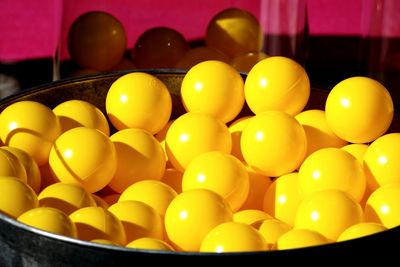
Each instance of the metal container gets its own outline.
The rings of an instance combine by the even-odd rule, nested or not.
[[[297,249],[277,251],[225,253],[170,252],[133,249],[88,242],[51,233],[37,229],[21,223],[0,213],[0,266],[129,266],[155,264],[193,265],[208,264],[225,264],[243,262],[284,263],[293,263],[297,264],[296,260],[305,260],[307,264],[312,263],[328,263],[325,261],[321,262],[317,260],[329,258],[329,263],[335,262],[342,262],[349,257],[354,258],[359,262],[373,258],[384,260],[390,257],[395,257],[400,245],[400,226],[380,233],[361,238],[343,242],[319,246]],[[58,81],[21,92],[0,101],[0,112],[6,107],[12,103],[23,100],[31,100],[40,102],[52,108],[64,101],[72,99],[82,99],[95,105],[105,112],[105,98],[110,85],[119,77],[129,71],[123,71]],[[155,75],[165,83],[170,90],[173,100],[173,118],[184,112],[179,95],[181,82],[186,73],[174,70],[161,70],[153,71],[149,70],[145,72]],[[307,108],[318,108],[323,109],[328,92],[323,90],[313,89]],[[399,130],[400,124],[397,116],[392,131]],[[246,113],[249,109],[244,108],[242,113]]]

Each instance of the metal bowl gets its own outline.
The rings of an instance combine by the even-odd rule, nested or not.
[[[40,230],[21,223],[0,213],[0,266],[132,266],[139,263],[154,264],[161,262],[163,264],[196,265],[213,263],[217,264],[236,263],[240,261],[265,262],[292,263],[297,260],[306,260],[310,263],[321,257],[339,262],[348,257],[356,257],[360,260],[373,257],[385,259],[391,256],[396,256],[396,251],[400,246],[400,226],[377,234],[344,242],[305,248],[277,251],[226,253],[219,254],[211,253],[177,252],[155,251],[135,249],[99,244],[80,240],[59,235]],[[128,71],[109,73],[82,77],[55,82],[30,89],[4,99],[0,101],[0,112],[9,105],[17,101],[26,100],[38,101],[52,108],[64,101],[72,99],[82,99],[95,105],[105,112],[105,99],[108,89],[114,81]],[[186,72],[174,70],[149,70],[145,72],[155,75],[165,83],[169,89],[173,98],[173,118],[184,112],[179,95],[181,82]],[[323,90],[313,89],[307,108],[318,108],[323,109],[328,92]],[[400,123],[396,116],[395,128],[390,129],[399,131]],[[245,107],[241,113],[245,114],[249,111]]]

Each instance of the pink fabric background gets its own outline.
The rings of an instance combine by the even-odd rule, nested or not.
[[[148,0],[79,0],[47,0],[0,0],[0,61],[14,61],[47,57],[51,57],[56,49],[58,43],[65,44],[66,34],[69,26],[76,17],[88,10],[101,10],[109,12],[115,16],[123,23],[128,36],[128,47],[132,47],[138,36],[146,29],[156,26],[169,26],[183,33],[188,40],[202,38],[208,22],[215,14],[225,8],[233,6],[244,8],[251,12],[259,18],[262,11],[263,0],[205,0],[201,1],[171,0],[166,1]],[[376,18],[372,17],[367,5],[380,0],[307,0],[310,35],[359,35],[366,34],[365,26]],[[371,34],[376,35],[383,34],[387,36],[400,36],[400,8],[389,7],[382,24],[376,24]],[[66,56],[65,45],[61,47],[62,55]],[[282,1],[280,0],[267,0],[271,1]],[[60,36],[62,42],[58,42]]]

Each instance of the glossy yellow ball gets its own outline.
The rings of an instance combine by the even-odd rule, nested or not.
[[[210,151],[220,151],[230,153],[232,146],[232,142],[230,134],[226,125],[216,118],[210,115],[202,113],[195,113],[189,112],[176,119],[171,125],[166,136],[166,150],[169,160],[176,170],[183,172],[187,166],[194,158],[202,153]]]
[[[363,212],[361,207],[353,198],[343,191],[330,189],[316,192],[306,197],[300,202],[296,215],[294,227],[316,231],[320,233],[330,240],[335,241],[344,230],[353,225],[363,221]]]
[[[27,174],[23,164],[22,163],[16,155],[15,155],[5,147],[0,147],[0,176],[11,176],[19,178],[19,179],[25,183],[27,183]]]
[[[172,110],[172,99],[167,87],[163,82],[153,75],[140,72],[125,74],[113,82],[106,96],[106,103],[105,103],[107,115],[111,122],[118,131],[127,128],[140,128],[146,130],[152,134],[154,134],[161,130],[167,123],[170,118]]]
[[[234,213],[233,216],[233,221],[235,222],[244,223],[250,225],[251,225],[256,222],[268,219],[273,219],[273,217],[265,212],[260,210],[254,209],[244,209],[246,210],[241,210]]]
[[[251,225],[255,227],[264,238],[267,245],[270,249],[276,249],[276,245],[277,241],[279,238],[281,236],[292,229],[292,228],[293,227],[286,223],[279,220],[273,219],[268,219],[260,221],[259,221]]]
[[[200,63],[192,67],[183,78],[181,89],[182,102],[185,108],[189,112],[196,112],[209,114],[217,118],[226,123],[234,119],[242,109],[244,102],[244,83],[239,73],[232,67],[226,63],[214,60],[208,60]]]
[[[276,248],[279,250],[291,249],[322,245],[327,244],[331,242],[324,236],[316,231],[304,229],[293,229],[285,233],[280,236],[277,241]]]
[[[359,238],[377,233],[387,230],[387,228],[381,224],[377,223],[365,222],[357,224],[351,226],[341,233],[337,240],[337,242],[349,240]]]
[[[263,210],[263,200],[267,190],[272,183],[271,179],[267,176],[262,175],[258,173],[257,173],[249,167],[247,167],[247,169],[249,177],[249,192],[247,197],[245,201],[241,207],[240,210],[250,209],[254,209]]]
[[[307,73],[301,65],[289,58],[278,56],[273,56],[259,61],[249,72],[245,82],[245,98],[248,105],[256,115],[264,111],[277,110],[285,112],[291,115],[295,115],[301,112],[307,103],[310,95],[310,82]]]
[[[392,121],[394,110],[393,103],[390,95],[386,88],[376,80],[366,77],[351,77],[340,82],[331,90],[326,101],[325,110],[328,124],[334,133],[339,137],[351,143],[366,143],[374,140],[384,134],[389,127]]]
[[[266,242],[261,234],[255,229],[251,226],[246,224],[234,222],[227,222],[219,225],[214,228],[206,235],[201,244],[200,251],[203,252],[214,252],[218,253],[231,252],[258,251],[264,251],[268,249]]]
[[[165,227],[168,238],[176,249],[186,251],[199,251],[200,249],[201,243],[208,232],[221,223],[232,221],[232,212],[229,206],[221,196],[209,190],[203,189],[194,189],[180,194],[172,201],[167,210],[165,216]]]
[[[173,251],[175,251],[174,250],[171,245],[160,239],[152,238],[148,237],[145,237],[134,240],[126,245],[126,247],[131,248],[139,249],[152,250]]]
[[[246,163],[257,172],[270,177],[276,177],[293,171],[297,168],[303,160],[306,152],[307,145],[306,136],[303,128],[296,119],[286,113],[279,111],[267,111],[254,116],[250,120],[242,132],[241,141],[241,150]]]
[[[232,155],[223,152],[215,151],[206,152],[194,158],[188,165],[183,175],[182,182],[182,190],[186,191],[194,189],[208,189],[217,193],[223,197],[230,205],[233,211],[237,211],[242,205],[248,196],[249,188],[249,177],[245,165]]]
[[[18,221],[45,231],[61,235],[70,237],[75,238],[77,237],[77,230],[75,225],[67,215],[61,211],[57,209],[48,207],[39,207],[27,211],[18,217]]]

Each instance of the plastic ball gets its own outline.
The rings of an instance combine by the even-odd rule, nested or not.
[[[387,184],[400,182],[400,133],[390,133],[392,134],[387,134],[379,138],[372,142],[366,151],[364,157],[364,164],[367,174],[367,179],[368,187],[373,191],[379,187]]]
[[[232,149],[231,154],[236,157],[243,162],[245,161],[242,154],[240,146],[240,142],[243,129],[244,129],[252,116],[246,116],[240,118],[236,120],[231,123],[228,129],[231,134],[232,142]]]
[[[268,57],[265,53],[261,52],[249,52],[251,53],[247,53],[238,55],[231,60],[230,63],[237,71],[242,72],[248,73],[254,66],[256,64],[260,61]]]
[[[361,223],[357,224],[351,226],[341,233],[337,240],[337,242],[349,240],[359,238],[377,233],[387,230],[387,228],[381,224],[377,223],[363,222],[365,223]]]
[[[175,169],[183,172],[187,166],[194,158],[202,153],[209,151],[220,151],[230,153],[232,146],[232,142],[230,134],[226,125],[216,118],[210,115],[202,113],[198,113],[188,112],[190,113],[183,114],[172,123],[167,133],[166,140],[166,150],[169,160]]]
[[[234,222],[227,222],[219,225],[214,228],[206,235],[201,244],[200,251],[203,252],[214,252],[218,253],[231,252],[258,251],[263,251],[268,250],[266,243],[262,235],[255,229],[251,226],[246,224]]]
[[[145,237],[134,240],[126,245],[126,247],[131,248],[139,249],[154,250],[171,251],[175,251],[174,250],[171,245],[160,239]]]
[[[0,147],[0,176],[11,176],[19,178],[22,181],[26,183],[27,181],[27,174],[23,164],[22,163],[16,155],[15,155],[5,147]]]
[[[114,145],[108,137],[103,133],[95,129],[86,127],[76,127],[62,134],[55,142],[51,150],[49,158],[49,164],[56,177],[62,182],[75,184],[83,186],[89,193],[97,192],[106,186],[111,180],[117,168],[117,160],[116,151]]]
[[[232,212],[229,206],[221,196],[209,190],[203,189],[195,189],[179,194],[170,204],[165,215],[165,227],[168,238],[173,246],[179,250],[186,251],[199,251],[200,249],[201,243],[208,232],[221,223],[232,221]]]
[[[18,221],[23,223],[40,229],[48,232],[55,233],[61,235],[70,237],[75,238],[77,237],[77,230],[75,225],[67,215],[58,209],[46,207],[40,207],[29,210],[22,214],[18,217]]]
[[[192,67],[183,78],[181,89],[181,96],[183,105],[188,112],[197,112],[209,114],[216,117],[225,123],[234,119],[242,109],[244,102],[244,83],[239,73],[232,67],[226,63],[214,60],[208,60],[200,63]]]
[[[43,189],[38,196],[39,203],[41,207],[50,207],[55,208],[62,211],[68,215],[77,210],[82,208],[91,206],[96,207],[96,203],[91,194],[87,192],[84,188],[79,185],[66,183],[55,183]]]
[[[119,131],[112,135],[110,138],[114,145],[116,150],[117,160],[117,169],[111,181],[108,186],[116,192],[121,193],[129,186],[141,180],[161,180],[165,171],[166,161],[162,147],[155,137],[145,130],[136,128],[132,128]]]
[[[57,118],[50,108],[40,103],[32,101],[21,101],[12,104],[3,110],[0,115],[0,135],[1,139],[6,146],[15,147],[20,149],[26,152],[33,157],[37,164],[41,166],[47,163],[52,145],[61,133],[61,128]],[[27,116],[27,114],[34,114],[34,116]]]
[[[202,46],[198,47],[195,47],[188,50],[182,57],[178,62],[175,67],[178,68],[185,69],[189,69],[196,65],[196,64],[209,60],[216,60],[227,63],[229,62],[229,60],[227,56],[218,50],[212,47]]]
[[[245,83],[245,99],[250,109],[256,114],[270,110],[276,110],[283,111],[291,115],[295,115],[301,112],[307,103],[310,95],[310,82],[307,74],[303,67],[293,60],[289,58],[278,56],[274,56],[262,60],[253,67],[248,74]]]
[[[331,243],[326,237],[319,233],[315,231],[304,229],[292,229],[279,237],[277,241],[276,248],[279,250],[291,249],[322,245],[326,244]]]
[[[182,182],[182,190],[184,191],[201,188],[208,189],[217,193],[223,197],[230,205],[233,211],[237,211],[242,205],[247,198],[249,190],[249,176],[245,165],[232,155],[218,151],[212,151],[203,153],[193,159],[188,165],[183,175]]]
[[[31,156],[26,152],[18,148],[4,146],[0,148],[10,152],[17,157],[22,164],[25,170],[27,179],[27,184],[36,192],[34,193],[39,193],[41,186],[41,173],[39,168],[37,164]]]
[[[363,164],[364,160],[365,153],[367,150],[369,146],[370,145],[364,144],[349,144],[340,148],[342,149],[353,155],[359,162]]]
[[[305,131],[307,138],[307,148],[306,157],[319,149],[331,147],[340,148],[346,145],[348,143],[335,135],[328,125],[325,114],[324,110],[308,110],[300,113],[295,116],[295,117],[303,127]]]
[[[304,195],[306,195],[316,191],[328,189],[338,189],[350,194],[358,202],[361,200],[364,194],[366,186],[366,179],[363,167],[357,159],[349,153],[344,150],[337,148],[324,148],[315,152],[305,159],[299,170],[299,183],[300,189]]]
[[[68,42],[67,44],[70,57],[73,60],[81,66],[88,69],[92,69],[100,71],[104,71],[109,70],[119,63],[122,58],[126,48],[126,36],[125,31],[121,23],[117,18],[110,14],[102,11],[93,11],[82,14],[73,21],[68,33]]]
[[[132,51],[132,57],[135,64],[138,68],[174,68],[177,63],[189,49],[189,46],[184,36],[179,32],[171,28],[165,27],[156,27],[147,30],[140,35],[136,42]]]
[[[247,210],[242,210],[238,211],[233,214],[233,221],[235,222],[244,223],[250,225],[259,221],[265,220],[268,219],[273,219],[273,217],[265,212],[260,210],[254,209],[245,209]]]
[[[263,45],[264,37],[262,28],[256,17],[246,10],[237,8],[229,8],[224,10],[223,10],[214,16],[208,24],[205,39],[207,46],[214,47],[221,51],[229,57],[232,58],[240,54],[243,54],[249,52],[257,52],[261,50]]]
[[[295,221],[294,228],[301,228],[316,231],[320,233],[330,240],[335,241],[343,231],[352,225],[357,224],[363,221],[363,212],[361,207],[353,198],[343,191],[331,189],[316,192],[304,198],[300,203],[297,210]]]
[[[374,222],[383,224],[386,228],[392,228],[400,225],[400,183],[391,183],[383,186],[374,191],[370,196],[367,201],[365,208],[365,221],[370,222]]]
[[[247,167],[247,169],[249,177],[249,192],[247,197],[245,201],[240,208],[241,210],[250,209],[254,209],[263,210],[263,200],[267,190],[272,183],[271,179],[268,177],[257,173],[249,167]]]
[[[0,176],[0,212],[15,219],[25,212],[31,209],[38,207],[39,205],[37,197],[34,191],[27,185],[16,177],[6,176]]]
[[[161,130],[169,121],[172,110],[172,100],[168,89],[163,82],[156,77],[150,74],[138,72],[123,75],[113,82],[106,96],[106,109],[108,117],[113,125],[118,131],[127,128],[141,128],[148,131],[152,134],[154,134]]]
[[[59,119],[62,131],[63,132],[73,128],[83,126],[100,130],[103,133],[108,136],[110,135],[110,131],[107,119],[100,109],[94,105],[86,101],[80,100],[70,100],[62,103],[56,106],[53,111]]]
[[[351,143],[367,143],[372,141],[384,134],[392,122],[394,110],[392,99],[389,93],[385,87],[377,81],[366,77],[351,77],[340,82],[331,90],[327,98],[325,107],[326,117],[328,124],[334,133],[339,137]]]
[[[241,139],[241,150],[246,163],[257,172],[270,177],[276,177],[293,171],[297,168],[303,160],[305,155],[307,146],[306,137],[303,127],[291,116],[280,111],[266,111],[251,118],[246,127],[243,129]]]
[[[155,209],[162,218],[164,217],[167,208],[170,204],[173,199],[178,195],[171,187],[164,183],[160,181],[150,180],[144,180],[133,184],[124,190],[119,198],[118,202],[124,202],[122,201],[132,200],[139,201],[145,203]]]
[[[298,182],[298,173],[294,172],[281,176],[272,182],[272,183],[266,191],[263,200],[263,210],[272,216],[288,224],[293,226],[294,224],[297,208],[302,198],[302,197]]]
[[[160,216],[157,211],[148,205],[142,202],[129,200],[131,201],[123,201],[116,203],[109,207],[109,211],[115,215],[122,223],[124,227],[126,235],[126,239],[128,243],[136,239],[144,237],[149,237],[161,239],[163,238],[163,224]]]
[[[280,236],[281,236],[292,229],[292,226],[286,223],[279,220],[273,219],[266,219],[266,220],[256,222],[256,223],[252,224],[253,228],[254,226],[264,238],[266,243],[269,248],[274,249],[276,248],[276,243]]]
[[[113,214],[109,211],[103,208],[99,207],[86,207],[75,211],[69,215],[70,218],[74,223],[77,229],[78,234],[78,238],[84,240],[88,241],[96,239],[104,239],[109,240],[116,243],[120,245],[126,245],[126,237],[124,228],[120,220]]]

